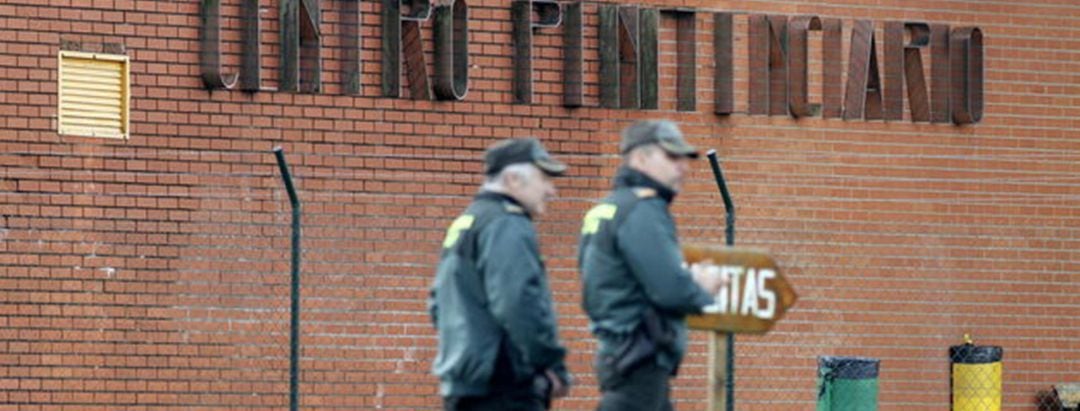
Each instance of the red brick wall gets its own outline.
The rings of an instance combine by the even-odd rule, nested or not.
[[[201,86],[198,62],[199,2],[102,0],[59,3],[31,0],[0,5],[0,365],[0,402],[30,409],[277,408],[288,404],[288,201],[269,149],[284,146],[304,204],[302,404],[305,409],[435,409],[437,382],[428,372],[435,345],[424,302],[443,229],[477,189],[480,151],[498,138],[535,134],[574,168],[559,182],[560,198],[538,223],[560,315],[559,323],[579,385],[559,409],[593,409],[597,398],[574,258],[579,219],[592,200],[601,196],[616,165],[617,131],[636,118],[665,117],[680,121],[694,144],[719,151],[739,212],[737,244],[770,249],[801,296],[797,305],[767,337],[738,337],[738,409],[812,409],[815,398],[815,358],[821,354],[880,357],[882,409],[943,409],[949,403],[948,347],[972,332],[977,342],[1005,347],[1004,399],[1007,409],[1035,410],[1036,395],[1058,382],[1080,382],[1080,94],[1080,8],[1072,1],[838,1],[641,1],[713,11],[816,14],[845,20],[845,50],[852,19],[872,19],[879,31],[887,19],[981,26],[986,38],[985,120],[971,126],[747,116],[746,14],[736,16],[736,115],[712,115],[712,18],[698,14],[698,111],[674,112],[674,21],[663,20],[660,111],[608,110],[597,106],[596,2],[586,4],[585,108],[567,110],[560,104],[559,29],[537,32],[535,73],[537,97],[533,105],[511,105],[509,3],[499,0],[471,0],[471,88],[465,102],[414,101],[379,97],[379,4],[363,0],[363,87],[360,96],[340,95],[340,0],[323,1],[324,93],[208,91]],[[57,52],[64,41],[123,43],[132,61],[131,138],[121,141],[57,135]],[[722,243],[723,211],[704,160],[675,207],[684,242]],[[675,387],[680,409],[705,409],[707,337],[698,333]],[[278,1],[263,2],[264,69],[268,86],[276,86]],[[224,3],[227,71],[239,68],[239,0]]]

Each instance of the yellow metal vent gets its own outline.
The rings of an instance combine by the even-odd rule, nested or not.
[[[65,51],[59,53],[59,133],[65,135],[116,138],[127,138],[129,123],[129,61],[127,55],[122,55]]]

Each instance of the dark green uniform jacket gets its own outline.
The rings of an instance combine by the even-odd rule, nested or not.
[[[584,308],[591,321],[591,331],[600,339],[599,355],[608,354],[640,326],[645,310],[651,306],[658,314],[665,329],[674,336],[674,341],[657,354],[657,363],[669,370],[676,370],[685,352],[687,335],[684,315],[701,312],[704,306],[712,304],[713,298],[693,281],[691,274],[682,267],[683,259],[669,207],[676,193],[645,175],[624,166],[616,174],[614,191],[586,214],[583,224],[579,247],[579,269],[583,277]]]
[[[446,396],[487,396],[494,374],[500,380],[528,381],[546,369],[555,369],[567,381],[563,361],[566,351],[558,341],[555,316],[544,266],[540,256],[536,233],[530,215],[510,197],[490,192],[481,192],[448,229],[429,302],[430,313],[438,334],[438,353],[432,369],[441,381],[441,395]]]

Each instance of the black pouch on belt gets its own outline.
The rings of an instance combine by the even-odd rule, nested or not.
[[[650,308],[643,313],[642,321],[632,334],[621,344],[617,347],[614,353],[614,369],[618,374],[625,375],[646,361],[653,359],[662,346],[669,344],[672,337],[665,331],[659,316],[654,309]]]

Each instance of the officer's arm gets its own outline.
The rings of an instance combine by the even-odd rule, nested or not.
[[[555,367],[561,367],[566,349],[559,345],[555,320],[544,272],[540,260],[537,242],[531,221],[522,216],[505,216],[493,221],[480,236],[480,246],[479,271],[484,277],[485,290],[489,300],[489,310],[517,348],[525,355],[526,361],[539,371]]]
[[[666,311],[686,313],[700,313],[703,307],[713,303],[713,298],[692,280],[692,275],[682,267],[683,258],[674,230],[674,225],[660,200],[644,200],[636,205],[618,228],[617,245],[625,258],[632,273],[640,282],[647,296],[653,304]]]

